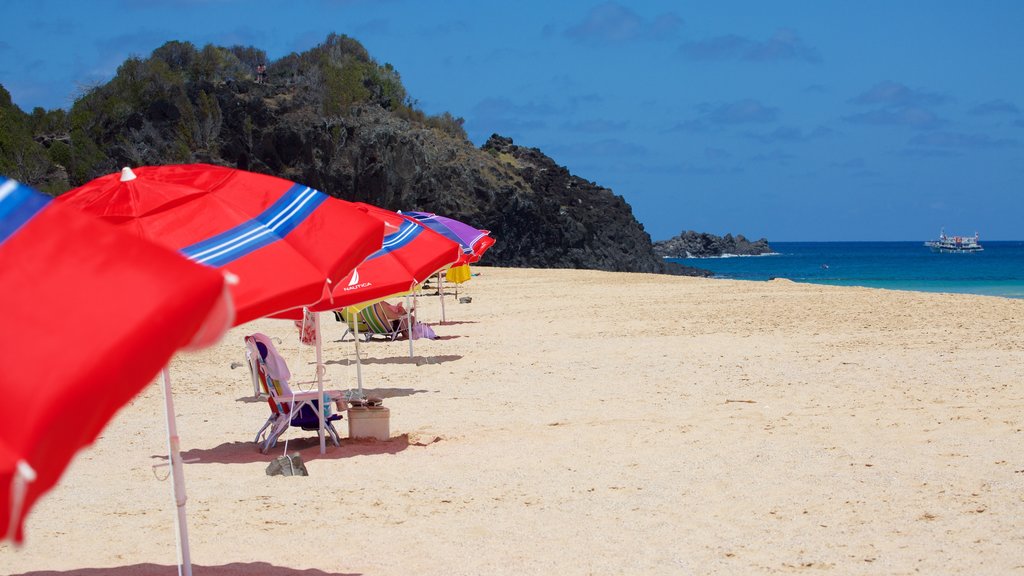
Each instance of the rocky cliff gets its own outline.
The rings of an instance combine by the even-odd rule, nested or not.
[[[729,233],[722,237],[706,233],[701,233],[693,231],[684,231],[680,235],[668,240],[655,242],[653,247],[655,254],[662,257],[675,258],[696,258],[729,255],[759,255],[773,252],[766,238],[751,242],[742,235],[733,236]]]
[[[510,139],[495,135],[479,150],[467,139],[460,119],[447,114],[431,117],[416,110],[391,65],[378,65],[354,39],[334,35],[307,53],[295,54],[269,64],[266,81],[260,82],[251,73],[264,54],[251,48],[194,47],[187,43],[171,42],[156,50],[148,59],[128,59],[109,83],[95,87],[77,100],[70,112],[38,110],[19,120],[34,133],[33,144],[50,165],[8,174],[57,193],[124,166],[205,162],[276,175],[309,185],[341,199],[369,202],[389,209],[437,212],[489,230],[498,241],[481,263],[522,267],[560,267],[626,271],[701,274],[694,270],[665,263],[653,253],[651,240],[625,200],[608,189],[574,175],[536,149],[517,146]]]

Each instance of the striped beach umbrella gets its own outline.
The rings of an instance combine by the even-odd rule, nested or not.
[[[477,262],[490,247],[494,245],[495,241],[488,230],[481,230],[457,220],[431,213],[421,212],[400,212],[415,219],[419,222],[449,239],[460,244],[463,252],[462,257],[452,268],[461,268],[464,272],[463,278],[469,279],[468,265]],[[439,273],[438,278],[438,293],[441,304],[441,320],[445,322],[444,292],[442,279]]]
[[[54,485],[79,449],[92,443],[115,412],[151,381],[179,348],[212,345],[231,324],[231,306],[222,273],[187,261],[180,254],[134,236],[0,177],[0,353],[0,393],[9,416],[0,419],[0,536],[22,541],[23,521],[35,502]]]
[[[315,303],[331,292],[332,285],[381,246],[385,225],[351,203],[335,199],[309,187],[272,176],[205,164],[139,167],[100,177],[59,197],[57,201],[95,215],[119,227],[180,252],[190,260],[226,271],[236,280],[230,288],[236,308],[235,325]],[[185,573],[191,574],[185,526],[184,480],[176,475],[174,482]],[[322,418],[319,432],[321,454],[326,450]],[[171,461],[181,461],[176,445],[171,445]],[[318,390],[323,396],[323,372],[317,371]],[[169,389],[169,374],[164,370],[164,382]]]
[[[59,197],[57,201],[77,208],[178,251],[194,261],[225,270],[239,279],[231,291],[237,309],[236,324],[317,302],[342,278],[366,257],[380,248],[385,225],[354,204],[330,197],[314,189],[276,177],[212,165],[194,164],[142,167],[100,177]]]
[[[495,242],[488,230],[481,230],[457,220],[431,213],[410,211],[401,213],[415,219],[424,225],[455,242],[459,243],[465,256],[457,265],[476,263],[483,255]]]
[[[417,220],[392,211],[365,204],[358,203],[370,215],[383,221],[392,232],[385,236],[381,248],[369,256],[333,288],[331,301],[319,304],[315,309],[329,309],[376,301],[389,296],[406,294],[433,275],[457,262],[462,256],[461,246],[456,242],[434,231]]]
[[[366,211],[369,215],[382,221],[390,232],[385,236],[381,248],[369,256],[345,277],[335,285],[330,297],[310,307],[314,311],[323,311],[372,303],[393,296],[406,295],[431,276],[457,262],[463,255],[459,244],[435,232],[412,218],[368,204],[356,203],[358,207]],[[356,338],[357,370],[360,392],[362,387],[358,334]],[[405,320],[410,329],[409,352],[413,356],[413,344],[411,334],[412,317]],[[302,316],[293,311],[283,316],[298,319]],[[411,306],[405,307],[411,314]]]

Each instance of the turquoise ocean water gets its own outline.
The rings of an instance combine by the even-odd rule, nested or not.
[[[771,242],[775,254],[750,257],[732,257],[672,260],[687,265],[710,270],[719,278],[768,281],[773,278],[785,278],[798,282],[937,292],[952,292],[1024,298],[1024,241],[982,241],[984,251],[976,253],[933,253],[920,242]]]

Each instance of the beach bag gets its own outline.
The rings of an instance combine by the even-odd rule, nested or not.
[[[299,332],[299,339],[302,344],[311,345],[316,345],[315,321],[313,313],[308,310],[304,310],[303,320],[296,320],[295,324]]]
[[[419,322],[415,322],[411,331],[411,338],[413,339],[426,338],[432,340],[437,338],[437,336],[430,326],[424,323]]]

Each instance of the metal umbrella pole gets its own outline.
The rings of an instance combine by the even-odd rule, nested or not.
[[[184,480],[183,464],[180,453],[180,442],[176,427],[176,419],[171,388],[169,369],[165,367],[162,371],[163,389],[165,404],[165,410],[168,433],[168,442],[169,464],[171,468],[172,486],[172,493],[177,510],[176,523],[178,530],[178,545],[180,557],[178,568],[178,576],[192,576],[186,512],[187,497]]]
[[[363,390],[361,366],[360,340],[359,325],[359,317],[361,310],[354,313],[354,331],[353,331],[355,342],[357,378],[358,390],[358,396],[361,400],[364,397]]]
[[[323,379],[325,368],[322,362],[322,346],[321,341],[320,318],[319,312],[313,312],[313,319],[316,354],[316,376],[318,388],[318,401],[316,405],[319,407],[318,413],[319,427],[318,431],[320,448],[320,455],[326,454],[325,431],[325,413],[326,409],[324,393],[324,386]]]
[[[414,320],[412,314],[412,309],[410,305],[410,295],[406,294],[405,298],[406,302],[406,316],[407,338],[409,342],[409,355],[411,359],[414,355],[413,348],[413,324]]]
[[[441,324],[445,323],[446,319],[445,314],[445,304],[443,290],[443,284],[441,274],[439,271],[437,275],[438,281],[438,292],[440,300],[441,306]]]

